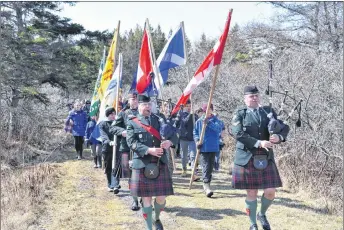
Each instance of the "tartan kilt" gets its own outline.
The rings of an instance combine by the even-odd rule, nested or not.
[[[121,178],[130,178],[130,172],[131,174],[130,170],[131,171],[129,167],[129,153],[127,152],[122,152],[121,157]]]
[[[159,176],[154,179],[149,179],[144,176],[144,168],[140,169],[132,169],[132,174],[129,180],[129,185],[131,196],[144,197],[163,196],[174,195],[172,183],[172,179],[169,172],[168,165],[160,162],[159,166],[160,172]]]
[[[277,168],[275,163],[271,160],[269,160],[267,168],[263,170],[258,170],[254,168],[253,161],[253,156],[245,166],[241,166],[234,164],[232,172],[232,187],[236,189],[258,189],[273,188],[282,187],[282,182]]]

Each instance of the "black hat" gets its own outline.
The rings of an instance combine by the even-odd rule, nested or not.
[[[189,99],[188,99],[185,104],[191,104],[191,100]]]
[[[107,117],[114,112],[115,112],[115,109],[112,107],[108,107],[105,109],[105,113],[106,117]]]
[[[244,95],[257,94],[259,93],[259,91],[257,87],[255,86],[245,86],[244,91]]]
[[[85,104],[91,104],[91,101],[90,100],[86,100]]]
[[[138,101],[139,103],[143,103],[150,102],[150,97],[148,95],[144,94],[139,94],[138,97]]]

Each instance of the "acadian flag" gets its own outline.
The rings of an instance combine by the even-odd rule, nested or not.
[[[98,90],[99,97],[100,101],[102,101],[104,97],[109,84],[114,72],[115,62],[115,58],[116,50],[118,35],[118,27],[115,31],[106,61],[104,70],[103,71],[100,83],[100,86]]]
[[[96,81],[94,90],[91,102],[90,113],[88,114],[92,117],[97,115],[99,111],[100,101],[99,97],[98,90],[100,86],[100,83],[104,67],[105,61],[105,57],[106,49],[104,46],[103,54],[99,68],[98,76]]]
[[[141,47],[139,58],[138,69],[137,67],[136,85],[136,89],[138,93],[142,93],[146,91],[147,87],[150,85],[151,81],[151,75],[153,72],[153,62],[151,58],[151,50],[149,44],[149,39],[148,34],[146,28],[144,30]]]
[[[118,100],[118,105],[120,104],[119,99],[119,90],[122,86],[121,87],[122,71],[123,63],[122,58],[122,54],[120,53],[119,55],[118,64],[114,73],[108,85],[108,87],[105,93],[103,100],[101,101],[99,118],[98,123],[106,119],[105,113],[105,109],[108,107],[112,107],[116,109],[116,111],[120,111],[116,107],[116,103]],[[118,97],[117,99],[117,95],[118,93]]]
[[[220,65],[221,61],[223,52],[227,38],[228,33],[231,19],[232,11],[230,11],[228,15],[223,34],[222,34],[220,38],[211,51],[210,51],[205,59],[194,75],[193,77],[185,89],[182,95],[178,101],[171,114],[175,114],[179,109],[180,105],[185,105],[186,102],[190,96],[192,92],[198,85],[204,81],[206,77],[210,74],[214,66]]]

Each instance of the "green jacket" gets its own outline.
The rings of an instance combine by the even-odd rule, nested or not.
[[[139,169],[143,168],[150,163],[153,156],[149,154],[145,155],[148,149],[152,147],[160,147],[161,142],[155,137],[149,133],[143,128],[132,120],[136,116],[131,116],[128,121],[127,128],[127,143],[129,147],[133,152],[133,169]],[[158,118],[151,114],[150,119],[151,126],[155,128],[159,132],[160,128],[160,124]],[[164,153],[161,157],[160,162],[167,164],[168,160],[165,150]],[[148,125],[146,120],[142,115],[138,114],[137,117],[140,122],[144,124]]]
[[[260,119],[256,118],[253,112],[246,106],[242,106],[237,109],[234,114],[231,127],[233,136],[237,140],[236,144],[236,148],[234,162],[237,165],[243,166],[247,164],[251,157],[257,152],[257,148],[255,146],[258,140],[269,140],[270,135],[268,131],[269,118],[267,116],[268,113],[270,113],[270,107],[266,106],[259,108],[259,113]],[[287,124],[279,134],[283,137],[283,141],[285,141],[289,131]],[[274,153],[271,147],[268,151],[261,149],[268,155],[268,159],[274,160]],[[275,119],[277,116],[274,110],[272,110]]]
[[[136,109],[127,109],[129,110],[121,111],[116,118],[114,122],[113,122],[111,126],[110,131],[113,135],[117,135],[119,139],[120,138],[121,138],[119,150],[121,152],[129,152],[130,150],[127,144],[126,138],[124,137],[122,137],[122,132],[126,130],[127,125],[130,114],[135,116],[138,114],[138,110]]]

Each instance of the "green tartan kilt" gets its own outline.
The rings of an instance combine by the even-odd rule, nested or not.
[[[132,174],[129,183],[130,192],[132,196],[143,197],[163,196],[174,195],[172,180],[167,164],[161,163],[159,164],[160,173],[158,177],[154,179],[149,179],[144,176],[144,168],[140,169],[132,169]]]

